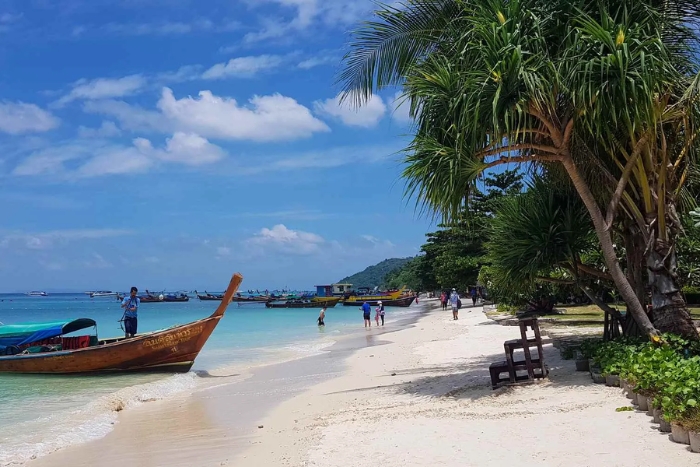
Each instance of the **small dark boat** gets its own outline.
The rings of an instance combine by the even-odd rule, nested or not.
[[[263,303],[267,302],[271,300],[271,298],[267,296],[244,296],[238,293],[232,300],[233,302],[246,303]]]
[[[197,294],[197,296],[199,300],[220,301],[223,299],[223,295],[215,294],[210,294],[205,291],[205,295]]]
[[[188,302],[190,297],[185,294],[182,293],[178,294],[168,294],[164,296],[163,301],[166,302]]]
[[[340,301],[340,298],[330,298],[327,300],[289,300],[282,302],[266,302],[266,307],[269,308],[323,308],[321,307],[332,308]]]
[[[82,319],[59,322],[21,325],[0,325],[0,348],[6,356],[0,356],[0,372],[31,373],[52,373],[56,374],[124,371],[153,371],[186,372],[191,368],[198,354],[224,314],[226,309],[242,280],[242,276],[236,272],[232,278],[222,301],[212,315],[206,318],[160,331],[138,335],[132,338],[119,338],[100,340],[95,336],[64,337],[67,334],[95,326],[93,319]]]
[[[408,307],[412,304],[415,299],[415,295],[405,295],[396,299],[368,300],[363,300],[358,297],[357,296],[357,300],[347,300],[343,301],[343,306],[354,306],[361,307],[366,301],[371,306],[377,306],[379,301],[381,301],[383,306],[388,307]]]

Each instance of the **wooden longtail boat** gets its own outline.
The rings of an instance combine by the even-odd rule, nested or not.
[[[361,307],[365,301],[371,305],[369,306],[377,306],[380,300],[385,307],[408,307],[412,304],[415,299],[415,295],[405,295],[405,296],[394,299],[368,300],[362,299],[360,297],[352,297],[357,299],[343,301],[343,306],[354,306]]]
[[[267,302],[271,300],[271,298],[266,296],[234,296],[232,300],[233,302],[246,303],[263,303]]]
[[[340,298],[328,298],[324,301],[302,300],[291,300],[283,302],[267,302],[266,305],[267,308],[315,308],[324,307],[331,308],[335,307],[340,300]]]
[[[152,371],[185,372],[191,368],[198,354],[222,317],[242,280],[242,276],[236,272],[232,278],[221,303],[211,316],[188,324],[173,327],[165,330],[138,335],[132,338],[122,338],[102,340],[90,339],[92,345],[73,350],[63,350],[3,356],[0,357],[0,372],[31,373],[52,373],[56,374],[123,371]],[[39,341],[91,327],[96,323],[92,320],[84,319],[61,323],[50,323],[42,330],[40,325],[24,326],[35,334]],[[20,329],[20,325],[0,326],[0,343],[4,339],[6,343],[13,339],[13,329]]]
[[[205,295],[197,294],[197,296],[199,300],[206,301],[220,301],[223,299],[223,295],[219,295],[211,294],[205,292]]]
[[[396,291],[380,293],[381,294],[362,294],[360,295],[351,293],[345,295],[345,300],[349,300],[353,302],[360,301],[371,301],[375,302],[381,300],[381,301],[390,300],[394,300],[402,298],[406,295],[405,289],[403,288]]]

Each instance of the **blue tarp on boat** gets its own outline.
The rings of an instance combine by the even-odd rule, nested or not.
[[[87,328],[95,326],[96,322],[92,319],[82,318],[74,320],[54,322],[42,323],[0,325],[0,346],[19,346],[59,336]]]

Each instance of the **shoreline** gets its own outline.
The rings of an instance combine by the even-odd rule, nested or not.
[[[593,384],[587,373],[576,373],[573,361],[564,361],[552,344],[544,344],[545,360],[550,370],[549,379],[528,385],[491,389],[487,365],[503,358],[503,341],[517,337],[517,327],[499,325],[485,316],[481,307],[462,308],[459,321],[452,320],[450,311],[443,312],[435,301],[426,300],[414,323],[393,332],[377,333],[366,331],[355,337],[363,346],[338,343],[335,351],[300,360],[309,372],[303,377],[292,364],[265,367],[245,381],[217,386],[186,398],[146,404],[120,418],[118,426],[106,438],[49,455],[29,465],[129,465],[144,466],[241,466],[396,467],[441,465],[450,467],[519,465],[528,466],[577,466],[614,465],[620,467],[657,466],[662,458],[667,466],[688,467],[697,465],[697,458],[684,446],[669,442],[668,435],[659,433],[644,414],[614,410],[630,404],[619,389]],[[233,429],[232,419],[247,426],[244,430]],[[269,388],[265,381],[277,381]]]
[[[246,439],[254,434],[260,419],[284,399],[292,397],[324,379],[330,379],[340,374],[344,360],[359,348],[384,344],[380,337],[413,325],[424,313],[424,307],[407,316],[400,316],[379,331],[373,326],[370,334],[360,327],[346,334],[321,336],[307,345],[312,349],[312,355],[305,355],[299,351],[283,348],[273,350],[268,359],[225,366],[210,370],[198,370],[194,372],[202,379],[196,387],[161,400],[151,400],[117,414],[111,430],[99,438],[68,446],[31,460],[24,465],[32,466],[53,465],[121,465],[129,455],[134,456],[128,460],[138,465],[198,465],[198,459],[185,457],[181,452],[171,457],[166,449],[158,451],[157,459],[153,457],[153,447],[175,443],[180,446],[200,437],[195,432],[206,433],[209,438],[207,450],[225,453],[229,458],[247,448]],[[193,445],[189,451],[196,452],[199,448]],[[182,428],[183,422],[191,428]],[[226,411],[218,410],[225,405]]]

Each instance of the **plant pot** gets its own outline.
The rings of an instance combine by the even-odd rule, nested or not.
[[[662,432],[666,433],[670,433],[672,430],[671,424],[664,419],[662,414],[660,418],[659,426],[659,430]]]
[[[605,384],[608,386],[615,387],[619,387],[620,382],[620,378],[619,375],[607,375],[605,378]]]
[[[653,411],[653,418],[654,416],[653,422],[655,423],[659,423],[660,425],[662,418],[662,413],[661,409],[657,408],[654,408]]]
[[[606,378],[599,373],[596,373],[592,372],[591,375],[592,378],[594,383],[599,384],[605,384],[606,382]]]
[[[689,436],[689,432],[681,426],[675,423],[672,423],[671,428],[672,438],[674,442],[681,444],[686,444],[686,445],[690,444]]]
[[[647,402],[648,408],[646,414],[651,417],[655,416],[654,415],[654,408],[652,404],[653,403],[653,399],[649,397],[647,397]]]
[[[700,453],[700,432],[689,431],[689,439],[691,450],[691,451],[696,453]]]
[[[589,359],[577,359],[575,363],[576,363],[576,371],[590,371]]]
[[[644,411],[645,413],[647,411],[649,407],[648,405],[648,401],[647,397],[638,394],[637,396],[638,408],[640,411]]]

